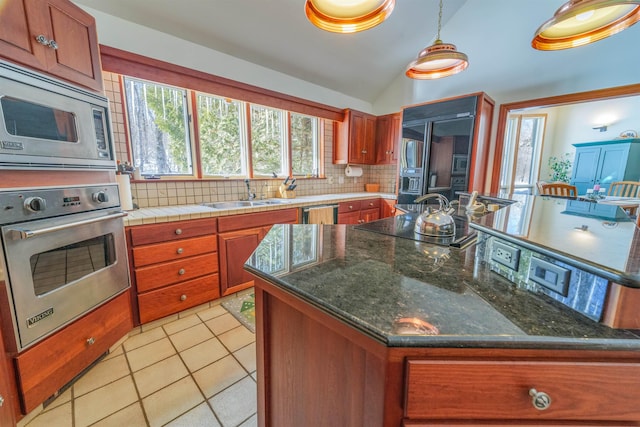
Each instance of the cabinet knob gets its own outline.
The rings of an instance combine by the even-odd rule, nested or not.
[[[184,275],[186,271],[185,270],[184,268],[181,268],[178,272],[179,275]]]
[[[0,407],[2,407],[4,403],[4,399],[3,396],[0,395]]]
[[[93,337],[91,337],[86,340],[88,346],[90,346],[94,344],[95,342],[95,338]]]
[[[181,235],[182,234],[182,230],[179,228],[175,230],[175,234],[177,235]]]
[[[370,201],[369,206],[373,206],[373,203],[371,202]]]
[[[180,296],[180,300],[183,301],[185,301],[187,298],[187,296],[183,294],[183,295]]]
[[[529,390],[529,394],[532,398],[532,404],[536,409],[541,410],[545,410],[549,408],[552,400],[550,396],[546,393],[542,392],[538,392],[534,387]]]
[[[350,204],[349,209],[352,210],[353,208],[352,204],[351,206]]]
[[[52,49],[56,50],[58,49],[58,45],[56,41],[54,40],[50,40],[48,44],[48,46]]]
[[[184,250],[182,249],[184,248],[178,248],[176,251],[177,254],[182,254]]]

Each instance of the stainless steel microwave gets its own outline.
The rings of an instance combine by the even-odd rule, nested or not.
[[[0,60],[0,169],[93,169],[112,170],[116,168],[109,116],[108,99],[101,95]]]

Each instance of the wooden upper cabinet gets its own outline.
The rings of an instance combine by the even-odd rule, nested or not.
[[[11,61],[27,66],[99,92],[103,92],[103,84],[95,18],[67,0],[5,0],[0,11],[0,20],[4,23],[0,28],[0,55]]]
[[[375,164],[376,116],[354,110],[346,110],[344,121],[339,124],[338,137],[334,139],[334,164]]]
[[[377,117],[376,140],[376,159],[375,163],[378,165],[391,164],[397,164],[402,122],[402,113],[395,113]]]

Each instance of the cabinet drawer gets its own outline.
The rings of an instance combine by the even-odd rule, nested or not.
[[[461,419],[476,420],[487,419],[636,421],[640,421],[640,365],[627,363],[572,362],[521,362],[505,361],[465,362],[408,360],[406,377],[405,416],[411,419]],[[536,409],[529,394],[531,389],[546,393],[551,399],[551,405],[545,410]]]
[[[353,200],[355,201],[341,202],[338,205],[338,213],[346,213],[355,211],[359,211],[361,207],[361,201],[359,200]]]
[[[380,197],[375,199],[371,199],[361,200],[360,203],[360,208],[361,210],[368,209],[379,209],[381,205],[381,201]]]
[[[16,363],[23,414],[29,412],[61,388],[92,363],[133,328],[129,292],[125,292],[118,296],[58,332],[17,356]],[[92,338],[92,345],[88,340]]]
[[[142,246],[133,248],[133,262],[135,267],[139,267],[160,262],[170,261],[217,251],[217,238],[214,234],[209,236],[199,237],[149,245]]]
[[[217,218],[207,218],[203,219],[153,224],[131,227],[130,231],[131,235],[131,243],[135,246],[174,240],[201,236],[209,234],[215,234],[217,231]]]
[[[212,274],[174,285],[144,293],[138,296],[138,301],[141,323],[149,322],[163,317],[204,303],[220,297],[219,278],[218,274]]]
[[[218,229],[219,233],[258,227],[269,226],[276,224],[282,224],[297,223],[298,217],[298,208],[288,208],[269,211],[238,215],[232,215],[219,218]]]
[[[161,264],[139,268],[135,269],[135,274],[138,293],[142,292],[205,275],[214,273],[218,271],[218,257],[217,253],[210,253]]]

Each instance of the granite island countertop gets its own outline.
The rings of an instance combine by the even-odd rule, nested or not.
[[[612,329],[567,308],[551,298],[515,286],[489,269],[482,259],[476,256],[476,246],[457,249],[388,236],[344,225],[275,225],[245,265],[247,270],[287,292],[339,319],[363,333],[390,347],[520,348],[573,349],[613,349],[640,350],[640,337],[631,331]]]

